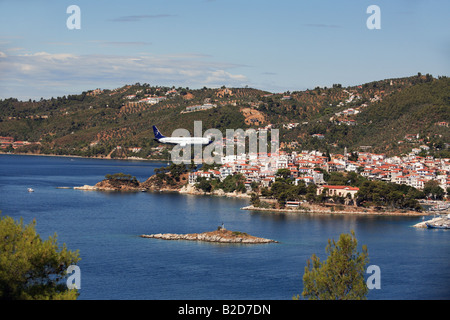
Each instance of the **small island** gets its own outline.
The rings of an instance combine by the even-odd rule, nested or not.
[[[166,240],[176,240],[199,241],[207,242],[224,243],[252,244],[278,243],[277,241],[269,239],[261,238],[249,235],[246,233],[235,231],[226,230],[223,226],[214,231],[201,233],[185,234],[173,234],[171,233],[161,234],[141,235],[142,238],[152,238]]]
[[[141,192],[151,192],[155,191],[160,192],[179,192],[186,183],[188,174],[184,173],[181,178],[179,175],[176,182],[174,178],[168,182],[160,177],[162,176],[157,174],[149,177],[146,181],[142,182],[136,179],[136,177],[128,174],[120,173],[113,174],[107,174],[104,180],[101,181],[92,186],[86,185],[79,187],[75,187],[73,189],[91,191],[104,191]]]

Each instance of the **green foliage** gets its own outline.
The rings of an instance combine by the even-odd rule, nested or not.
[[[329,172],[329,177],[326,178],[328,178],[326,181],[328,185],[348,185],[348,180],[346,176],[343,172],[331,172],[330,174]]]
[[[388,206],[395,208],[408,209],[419,211],[423,210],[416,199],[423,197],[423,194],[414,188],[409,186],[383,182],[384,181],[365,181],[360,185],[359,190],[356,196],[356,201],[358,205],[365,204],[365,205]]]
[[[205,172],[211,170],[217,170],[219,169],[221,165],[217,163],[215,163],[209,164],[205,163],[203,164],[202,165],[201,170]]]
[[[105,178],[109,180],[116,180],[128,182],[136,182],[137,180],[135,176],[131,176],[130,174],[118,173],[114,174],[109,174],[105,175]]]
[[[160,187],[164,181],[170,185],[174,185],[179,182],[180,182],[180,178],[182,174],[183,174],[189,171],[185,164],[177,164],[171,163],[168,167],[155,168],[154,171],[157,179],[156,184],[160,185]]]
[[[267,197],[271,197],[277,200],[278,203],[281,208],[285,207],[286,201],[298,201],[304,199],[315,202],[316,198],[315,194],[317,186],[313,184],[306,186],[304,182],[300,181],[297,185],[293,184],[292,179],[278,179],[271,185],[270,190],[262,189],[262,195]]]
[[[327,175],[324,175],[324,179],[327,183],[329,185],[341,185],[354,186],[358,187],[359,186],[365,181],[367,181],[367,179],[360,175],[355,172],[332,172]]]
[[[450,121],[450,79],[444,78],[442,79],[421,83],[405,89],[384,99],[382,102],[376,103],[366,108],[362,113],[358,114],[357,120],[360,125],[354,127],[355,134],[361,136],[359,140],[360,145],[368,145],[377,146],[385,152],[389,141],[396,142],[404,139],[406,134],[415,134],[419,133],[422,136],[433,136],[436,134],[442,135],[448,142],[449,136],[449,131],[440,129],[435,123],[441,121]]]
[[[205,192],[210,192],[214,190],[222,189],[224,192],[229,193],[233,192],[246,193],[247,191],[245,184],[245,177],[241,174],[236,174],[234,175],[230,175],[221,181],[218,179],[211,179],[213,178],[208,179],[204,177],[197,178],[197,182],[195,185],[196,188],[204,191]]]
[[[433,199],[438,200],[442,200],[445,193],[445,191],[440,187],[439,183],[435,180],[430,180],[425,183],[423,193],[427,196],[431,196]]]
[[[222,189],[224,192],[228,193],[236,191],[242,193],[246,192],[245,183],[245,177],[241,174],[237,174],[233,175],[230,175],[225,178],[218,186],[218,188]]]
[[[260,207],[261,203],[260,199],[258,194],[254,193],[251,194],[250,204],[255,207]]]
[[[197,182],[195,185],[196,188],[204,191],[205,192],[209,192],[212,190],[212,186],[210,182],[205,178],[203,177],[199,177],[201,178],[197,178]]]
[[[249,236],[247,233],[238,231],[234,231],[233,230],[232,235],[237,236],[242,236],[246,237]]]
[[[364,280],[365,267],[368,262],[368,251],[366,245],[362,246],[362,253],[357,252],[357,240],[353,231],[349,234],[341,234],[337,243],[333,240],[329,240],[325,251],[328,255],[327,260],[323,262],[314,254],[307,263],[303,277],[303,288],[302,297],[312,300],[365,300],[368,292],[368,289]],[[298,295],[293,299],[300,299]]]
[[[282,169],[278,169],[275,175],[276,175],[276,177],[284,180],[289,179],[291,175],[291,171],[289,169],[283,168]]]
[[[17,223],[10,217],[5,216],[0,218],[0,300],[75,300],[79,293],[75,290],[69,290],[65,282],[66,271],[69,266],[75,264],[80,260],[78,252],[69,251],[65,245],[58,247],[56,235],[44,241],[40,237],[35,230],[35,222],[25,226],[22,219]]]
[[[179,182],[180,181],[180,177],[183,173],[187,172],[186,165],[184,164],[176,164],[172,163],[169,167],[169,171],[172,178],[176,180],[175,181]]]

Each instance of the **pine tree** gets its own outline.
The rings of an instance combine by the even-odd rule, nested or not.
[[[68,290],[66,282],[66,271],[69,266],[76,264],[79,260],[78,251],[74,252],[68,250],[65,245],[60,249],[57,244],[56,234],[44,242],[36,232],[35,221],[25,226],[22,219],[17,223],[10,217],[0,217],[0,300],[75,300],[78,296],[78,290]]]
[[[365,300],[368,292],[368,289],[364,280],[365,267],[368,262],[368,253],[366,245],[362,247],[362,253],[357,253],[357,241],[353,230],[350,234],[341,234],[337,243],[333,240],[329,240],[326,249],[328,256],[327,260],[323,263],[314,253],[309,261],[308,260],[303,277],[303,288],[302,297],[312,300]],[[300,299],[298,295],[293,299]]]

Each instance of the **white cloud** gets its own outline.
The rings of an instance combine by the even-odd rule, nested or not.
[[[6,55],[0,51],[0,90],[1,98],[12,96],[21,99],[56,96],[78,93],[95,88],[114,88],[138,82],[154,85],[168,85],[196,87],[221,85],[234,86],[240,86],[247,82],[246,76],[234,73],[230,70],[241,66],[228,63],[211,61],[210,57],[205,55],[183,54],[168,56],[145,55],[137,56],[99,55],[90,54],[80,55],[65,53],[57,53],[39,52],[21,55]]]
[[[219,83],[225,79],[228,79],[237,82],[243,83],[246,79],[246,77],[242,75],[234,75],[230,73],[223,70],[216,70],[214,71],[213,71],[207,76],[206,81],[207,84],[216,86],[221,84]]]

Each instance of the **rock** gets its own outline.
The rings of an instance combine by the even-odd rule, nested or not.
[[[95,191],[99,189],[95,186],[85,185],[81,187],[74,187],[74,189],[80,190],[84,190]]]
[[[215,190],[213,193],[213,194],[218,196],[222,196],[226,195],[225,191],[222,189],[218,189],[220,190]]]
[[[200,191],[196,189],[194,185],[186,184],[188,185],[184,185],[179,191],[179,193],[186,194],[202,194],[205,192],[200,192]]]
[[[141,237],[146,238],[153,238],[165,240],[177,240],[200,241],[222,243],[237,243],[254,244],[273,243],[277,243],[277,241],[269,239],[262,238],[251,236],[245,233],[228,231],[230,230],[221,229],[216,231],[197,234],[198,233],[190,234],[174,234],[170,233],[162,234],[141,235]]]

